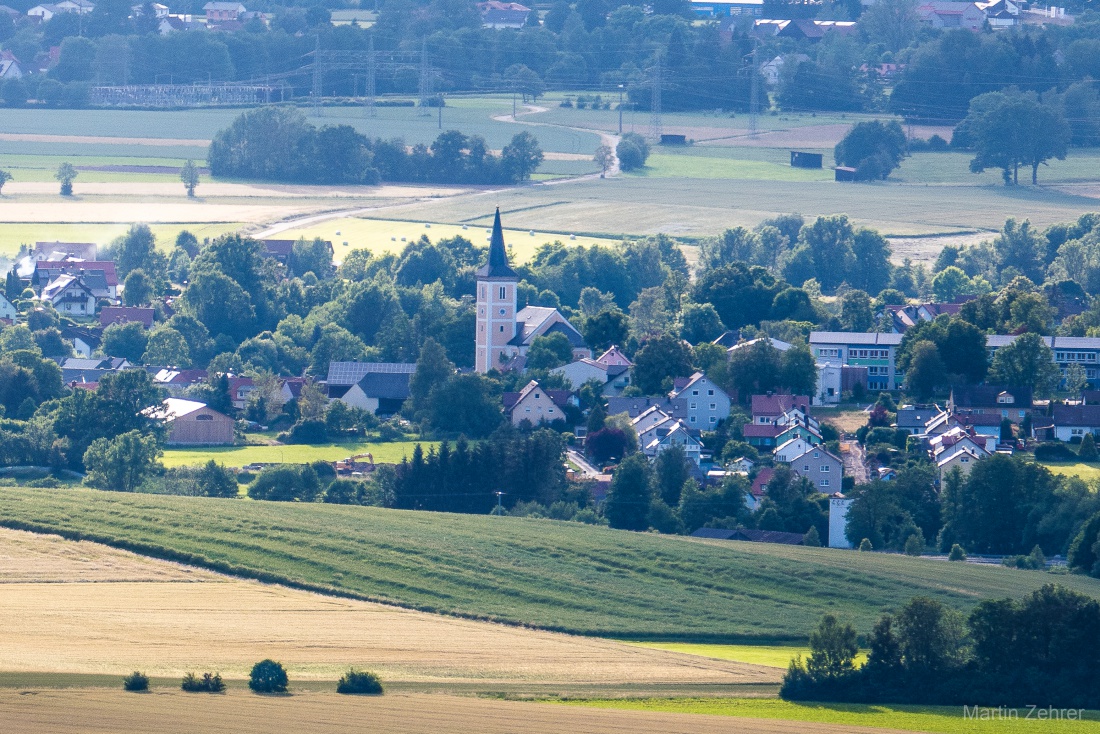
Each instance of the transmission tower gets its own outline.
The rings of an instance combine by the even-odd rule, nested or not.
[[[751,57],[752,60],[750,72],[751,76],[750,85],[750,109],[749,134],[751,138],[755,138],[758,131],[758,119],[760,111],[760,96],[758,56],[758,43],[754,40],[753,51]]]
[[[365,95],[366,113],[368,117],[375,117],[376,113],[375,108],[376,86],[376,62],[373,38],[373,34],[371,34],[368,39],[367,77]]]
[[[652,76],[651,105],[650,138],[659,143],[662,133],[661,110],[662,76],[662,57],[658,52]]]
[[[313,64],[312,106],[314,116],[321,116],[322,78],[322,66],[320,46],[320,40],[318,35],[315,45]]]
[[[432,113],[429,108],[430,100],[432,93],[432,81],[431,70],[428,63],[427,44],[427,38],[425,37],[422,44],[419,84],[419,109],[417,117],[430,117]]]

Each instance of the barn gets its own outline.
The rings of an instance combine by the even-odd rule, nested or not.
[[[174,446],[232,445],[234,441],[234,419],[208,407],[205,403],[177,398],[167,398],[160,408],[150,411],[153,417],[163,420],[168,429],[167,445]]]

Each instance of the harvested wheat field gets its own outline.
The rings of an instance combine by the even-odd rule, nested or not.
[[[573,690],[589,686],[602,688],[727,691],[735,687],[778,683],[777,669],[635,647],[615,642],[440,616],[225,577],[93,544],[3,529],[0,536],[0,672],[122,674],[139,669],[154,677],[176,677],[193,670],[219,670],[227,678],[243,679],[254,662],[267,656],[281,661],[295,680],[335,680],[351,665],[369,667],[390,683],[421,684],[428,689],[452,685],[463,690],[559,686]]]
[[[706,734],[710,733],[779,734],[872,732],[886,734],[894,730],[775,720],[569,707],[558,705],[424,694],[390,694],[375,698],[342,696],[332,693],[303,693],[285,697],[263,697],[236,691],[216,696],[159,691],[146,695],[104,690],[48,690],[20,692],[0,692],[0,718],[7,730],[30,734],[108,734],[155,731],[161,734],[221,733],[246,734],[254,733],[322,731],[332,734],[378,731],[390,734],[463,734],[558,734],[565,731],[574,734]]]

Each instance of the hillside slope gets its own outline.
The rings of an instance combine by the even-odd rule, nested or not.
[[[674,640],[802,640],[824,612],[834,612],[867,632],[881,611],[896,607],[915,595],[929,595],[965,609],[984,598],[1018,596],[1054,580],[1100,599],[1100,583],[1091,579],[876,554],[760,544],[707,542],[539,520],[397,511],[369,508],[109,493],[96,491],[4,488],[0,490],[0,525],[83,538],[239,575],[426,610],[591,635]]]

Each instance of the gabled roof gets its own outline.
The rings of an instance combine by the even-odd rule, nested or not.
[[[826,456],[843,465],[843,461],[839,458],[821,446],[813,446],[801,454],[791,459],[791,463],[793,464],[807,455],[811,453],[818,453],[824,456]]]
[[[1053,422],[1056,427],[1082,427],[1089,428],[1100,427],[1100,405],[1055,405],[1053,413]]]
[[[557,332],[564,333],[573,348],[580,348],[584,346],[583,336],[554,308],[531,306],[527,306],[519,311],[516,316],[517,324],[516,335],[508,344],[516,346],[528,346],[538,336],[544,336]],[[547,322],[552,320],[556,316],[561,318],[550,325],[546,327]]]
[[[752,437],[775,438],[783,431],[783,427],[773,424],[747,424],[743,426],[742,435],[747,438]]]
[[[373,373],[381,374],[392,373],[402,373],[411,375],[416,369],[416,363],[392,363],[332,361],[329,366],[326,382],[329,386],[344,386],[349,387],[358,383],[366,374]]]
[[[156,311],[152,308],[106,306],[100,310],[100,326],[105,327],[117,323],[136,322],[141,324],[147,329],[152,328]]]
[[[44,271],[48,273],[47,278],[53,278],[60,274],[77,275],[102,272],[107,285],[113,287],[118,285],[118,281],[115,261],[95,261],[79,260],[49,261],[43,260],[35,263],[35,278],[40,279],[39,272]]]
[[[90,289],[78,277],[67,275],[61,275],[48,284],[43,290],[41,298],[44,300],[54,300],[61,296],[65,290],[72,286],[77,286],[89,296],[93,295]]]
[[[763,467],[757,474],[751,486],[750,491],[753,496],[758,498],[763,496],[766,492],[766,487],[768,483],[774,475],[775,470],[771,467]]]
[[[937,460],[937,466],[942,468],[943,466],[952,462],[957,458],[965,454],[976,460],[980,460],[988,456],[988,452],[982,452],[985,456],[981,455],[970,446],[963,446],[957,451],[953,452],[941,459]]]
[[[621,351],[617,345],[613,345],[597,358],[596,361],[602,364],[613,364],[619,362],[623,363],[627,367],[633,366],[632,361],[627,358]]]
[[[208,408],[207,404],[202,402],[175,398],[166,398],[161,405],[148,407],[142,412],[149,417],[166,422],[171,422],[203,410],[208,409],[220,415],[224,415],[215,410]]]
[[[503,392],[502,399],[505,409],[510,410],[527,397],[537,390],[545,395],[556,405],[561,408],[566,407],[570,402],[573,394],[567,390],[548,390],[542,389],[537,381],[532,380],[519,392]]]
[[[753,395],[751,399],[751,412],[753,416],[779,416],[793,409],[808,411],[810,406],[810,397],[802,395],[773,394],[771,395]]]
[[[1021,409],[1031,409],[1033,393],[1030,387],[1010,387],[1002,385],[964,385],[953,386],[951,392],[951,403],[954,408],[992,408],[1003,409],[1008,408]],[[1006,400],[1010,395],[1013,402],[1009,403],[998,402],[1002,395]]]
[[[157,371],[153,376],[153,381],[159,384],[188,385],[200,383],[207,379],[208,374],[206,370],[200,369],[178,369],[165,367]]]
[[[385,373],[371,372],[364,375],[357,384],[365,395],[372,398],[406,400],[409,395],[409,384],[411,376],[411,372],[391,372]]]
[[[495,213],[487,263],[477,270],[475,274],[478,279],[501,279],[518,281],[519,277],[509,264],[506,247],[504,242],[499,207]]]

